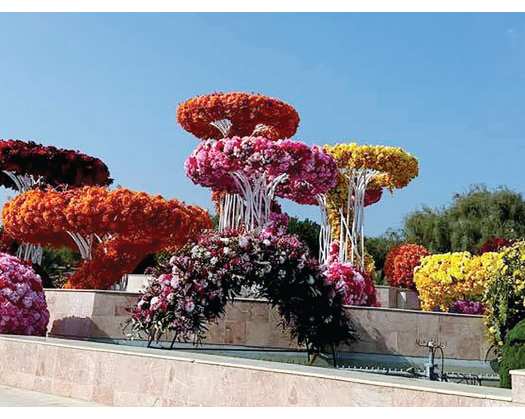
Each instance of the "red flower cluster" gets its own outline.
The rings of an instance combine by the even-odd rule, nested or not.
[[[109,185],[112,181],[107,167],[101,160],[73,150],[60,149],[53,146],[44,146],[31,141],[11,140],[0,140],[0,170],[9,171],[19,175],[31,175],[35,178],[42,177],[45,184],[55,187],[65,185],[72,186],[95,185]],[[0,184],[7,187],[14,188],[12,180],[4,173],[0,171]]]
[[[483,254],[489,252],[496,252],[500,250],[505,247],[507,247],[513,244],[513,241],[500,237],[491,237],[485,241],[483,245],[479,248],[479,254]]]
[[[68,231],[88,235],[96,235],[104,240],[94,246],[93,259],[84,263],[70,281],[68,286],[73,288],[106,288],[120,279],[123,274],[129,272],[138,264],[145,254],[153,253],[163,249],[175,249],[185,244],[188,239],[198,234],[201,230],[211,228],[212,224],[207,212],[198,207],[188,206],[176,200],[166,200],[160,196],[151,196],[142,192],[135,192],[125,189],[119,189],[112,191],[102,187],[83,187],[60,192],[53,190],[31,190],[16,197],[4,205],[3,216],[4,226],[8,234],[25,242],[43,245],[75,247],[73,241],[66,235]]]
[[[293,107],[277,99],[258,94],[251,94],[240,92],[233,92],[229,93],[215,93],[207,95],[194,97],[179,105],[177,112],[177,120],[184,129],[200,139],[222,138],[224,136],[211,123],[215,121],[226,119],[231,120],[232,126],[228,136],[251,136],[256,130],[256,134],[274,140],[291,137],[295,134],[299,123],[299,116]]]
[[[430,252],[423,246],[415,244],[402,244],[391,249],[386,258],[384,268],[384,273],[390,285],[396,287],[401,287],[414,289],[415,285],[413,281],[414,270],[419,264],[422,257],[430,255]]]

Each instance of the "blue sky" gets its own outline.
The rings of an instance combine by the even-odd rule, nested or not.
[[[366,230],[371,236],[401,225],[405,214],[424,205],[440,206],[450,202],[453,193],[465,191],[472,183],[484,183],[492,188],[503,184],[525,193],[523,166],[525,142],[525,14],[82,14],[0,14],[0,138],[32,139],[42,143],[77,149],[103,159],[110,168],[115,184],[211,207],[208,190],[191,183],[184,175],[183,162],[198,142],[178,126],[174,117],[177,104],[194,95],[217,91],[254,91],[278,97],[295,106],[302,119],[296,138],[313,145],[348,141],[401,146],[420,159],[420,176],[403,190],[387,195],[367,212]],[[285,204],[291,214],[318,219],[318,208]],[[3,199],[13,193],[1,191]]]

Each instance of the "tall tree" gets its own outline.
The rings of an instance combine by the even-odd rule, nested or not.
[[[413,212],[406,217],[403,230],[406,241],[423,245],[433,252],[466,251],[475,252],[489,238],[495,236],[511,239],[525,238],[525,202],[521,194],[504,187],[491,190],[482,185],[472,186],[465,194],[456,194],[450,206],[439,209],[433,209],[426,207],[421,210]]]

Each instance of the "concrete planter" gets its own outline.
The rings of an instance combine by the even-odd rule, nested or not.
[[[395,308],[413,310],[419,310],[420,308],[418,293],[413,290],[388,286],[376,286],[377,297],[382,307],[389,308]]]
[[[360,339],[349,347],[339,349],[365,353],[386,354],[397,354],[407,356],[427,356],[428,350],[417,345],[417,338],[439,338],[447,343],[445,354],[447,358],[475,360],[483,360],[490,346],[486,339],[486,330],[481,316],[416,311],[387,308],[351,307],[346,308],[352,321],[356,328]],[[51,336],[83,338],[105,338],[122,339],[126,337],[122,330],[122,323],[129,318],[128,307],[135,305],[140,294],[125,292],[80,290],[46,289],[46,296],[51,317],[48,332]],[[227,305],[225,315],[215,323],[210,324],[206,341],[210,343],[285,348],[297,348],[297,343],[279,326],[280,316],[266,301],[244,298]]]

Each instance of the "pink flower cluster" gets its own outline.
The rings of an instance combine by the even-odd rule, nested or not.
[[[343,263],[336,260],[331,263],[325,268],[324,273],[325,283],[334,285],[335,291],[343,295],[343,303],[346,305],[371,306],[378,306],[375,288],[371,279],[365,274],[361,273],[349,263]]]
[[[32,335],[45,335],[49,319],[49,314],[40,276],[35,273],[31,267],[25,264],[15,257],[4,253],[0,253],[0,333],[7,334]]]
[[[465,314],[476,315],[482,315],[484,312],[484,308],[481,302],[475,301],[463,300],[459,300],[454,303],[450,309],[450,312]]]
[[[301,204],[316,204],[315,195],[324,193],[336,186],[337,178],[337,170],[336,163],[332,157],[316,146],[310,147],[301,142],[288,139],[274,141],[261,137],[233,137],[216,140],[207,140],[201,142],[186,161],[185,166],[186,174],[194,183],[220,190],[230,192],[239,192],[232,177],[231,173],[240,172],[250,179],[254,179],[264,175],[269,182],[285,172],[288,176],[287,180],[277,187],[276,196],[289,199]]]

